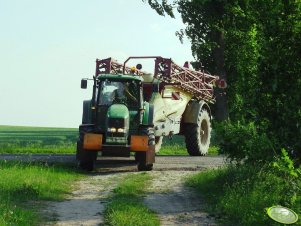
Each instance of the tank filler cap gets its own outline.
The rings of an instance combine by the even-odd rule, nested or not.
[[[142,68],[142,63],[141,65],[140,63],[136,65],[136,68],[139,70],[143,69]]]

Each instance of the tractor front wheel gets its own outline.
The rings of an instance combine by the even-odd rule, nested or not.
[[[149,163],[148,158],[155,158],[155,151],[149,150],[146,152],[136,152],[135,155],[135,159],[138,163],[138,171],[151,171],[153,168],[153,164],[151,163]],[[148,145],[151,146],[155,146],[155,140],[154,129],[150,127],[146,128],[142,128],[140,133],[143,135],[147,135],[148,137]]]
[[[87,171],[93,171],[94,167],[94,164],[97,158],[97,151],[92,151],[83,149],[83,147],[82,142],[78,141],[77,146],[77,150],[76,157],[79,162],[79,167],[84,170]]]
[[[135,162],[137,162],[138,166],[137,164],[138,171],[151,171],[153,168],[153,164],[147,164],[146,161],[146,152],[136,152],[135,155]]]
[[[142,153],[137,153],[139,157],[138,158],[138,167],[137,165],[138,171],[151,171],[153,168],[153,164],[147,164],[146,161],[146,153],[144,152]]]

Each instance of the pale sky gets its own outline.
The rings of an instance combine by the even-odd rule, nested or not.
[[[80,78],[92,77],[95,71],[95,59],[111,57],[123,62],[129,56],[156,55],[171,58],[181,66],[186,60],[193,61],[190,46],[188,39],[182,45],[175,35],[175,31],[185,27],[179,15],[174,19],[160,16],[145,3],[140,0],[7,0],[0,0],[0,82],[1,86],[0,105],[0,125],[46,126],[51,127],[71,127],[76,128],[81,123],[82,111],[82,103],[84,99],[90,99],[92,94],[91,87],[86,90],[80,89]]]

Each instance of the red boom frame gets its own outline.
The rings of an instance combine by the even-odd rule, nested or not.
[[[131,68],[126,66],[126,63],[131,59],[155,59],[155,64],[154,77],[164,83],[172,84],[177,87],[191,94],[196,98],[205,100],[212,103],[216,100],[213,95],[213,86],[218,79],[218,76],[211,75],[202,71],[196,71],[180,66],[176,64],[169,58],[165,58],[158,56],[143,56],[141,57],[130,57],[122,64],[119,63],[111,58],[101,60],[97,59],[96,62],[96,71],[95,76],[98,76],[100,74],[128,74],[132,73]],[[135,72],[139,75],[143,75],[142,71]]]

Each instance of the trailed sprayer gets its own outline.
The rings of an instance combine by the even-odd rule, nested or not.
[[[93,169],[98,155],[109,156],[129,157],[131,152],[135,153],[135,159],[140,171],[152,170],[156,154],[160,149],[163,137],[177,134],[185,136],[186,149],[191,156],[198,156],[207,154],[210,142],[211,122],[211,112],[208,103],[214,103],[213,90],[213,85],[218,78],[203,71],[196,71],[189,69],[187,65],[181,66],[174,63],[170,58],[156,57],[129,57],[122,65],[111,58],[96,60],[96,71],[93,77],[93,90],[92,99],[83,101],[83,108],[82,123],[79,127],[79,136],[77,144],[77,159],[81,168],[89,171]],[[134,67],[127,66],[128,62],[134,59],[149,59],[154,60],[154,71],[152,75],[142,71],[142,65],[138,64]],[[87,88],[87,79],[82,79],[81,88]]]

